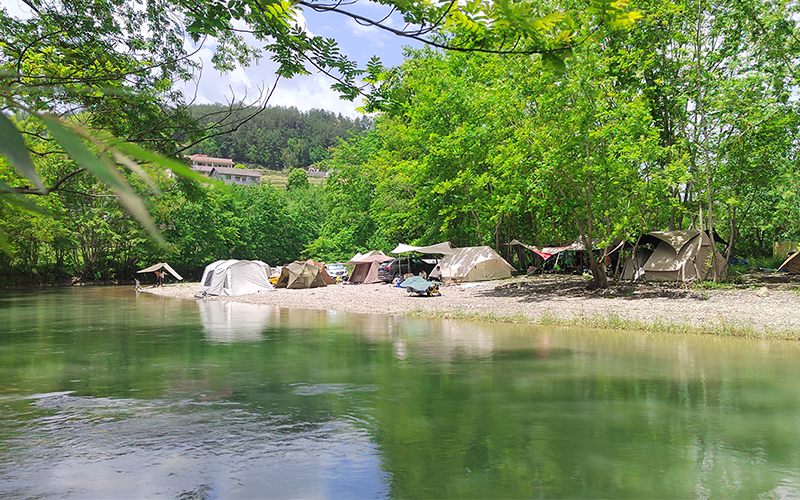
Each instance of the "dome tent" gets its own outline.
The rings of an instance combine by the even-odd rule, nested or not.
[[[306,262],[294,262],[282,268],[281,274],[275,286],[277,288],[299,289],[321,287],[327,286],[322,274],[323,272],[317,265]]]
[[[453,249],[453,253],[446,255],[439,263],[442,279],[452,279],[462,281],[479,281],[509,278],[514,268],[494,250],[486,245],[478,247],[467,247]]]
[[[236,296],[257,293],[263,291],[273,291],[274,287],[269,282],[270,267],[262,261],[240,260],[230,259],[232,260],[220,260],[208,265],[205,269],[201,281],[200,292],[210,295],[227,296]]]

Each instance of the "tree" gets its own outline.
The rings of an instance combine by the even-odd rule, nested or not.
[[[310,182],[308,181],[307,174],[305,170],[300,168],[296,168],[291,170],[287,178],[287,190],[291,191],[296,190],[308,189],[310,186]]]

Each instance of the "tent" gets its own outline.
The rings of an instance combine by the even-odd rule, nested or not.
[[[269,282],[270,267],[262,261],[240,260],[230,259],[232,260],[220,260],[206,266],[201,281],[200,292],[210,295],[225,296],[236,296],[257,293],[263,291],[273,291],[274,287]]]
[[[321,287],[327,286],[322,275],[323,271],[316,265],[305,262],[294,262],[283,267],[281,274],[275,286],[277,288],[282,288],[299,289]]]
[[[137,271],[137,273],[145,273],[158,271],[162,269],[162,268],[169,272],[174,277],[179,280],[184,280],[167,262],[162,262],[141,270]]]
[[[422,253],[443,254],[445,255],[453,253],[454,250],[450,242],[446,241],[432,245],[424,246],[414,246],[401,243],[389,253],[398,254],[407,253],[413,251]]]
[[[649,256],[646,249],[627,259],[623,267],[623,279],[636,279],[640,277],[653,281],[681,281],[702,280],[710,278],[713,273],[712,265],[716,265],[717,276],[724,276],[726,266],[724,258],[712,245],[711,240],[707,233],[696,230],[679,230],[675,231],[654,231],[640,238],[638,246],[651,245],[653,249]]]
[[[372,251],[363,255],[358,253],[346,264],[355,266],[350,275],[348,282],[353,284],[358,283],[374,283],[379,281],[378,276],[378,271],[381,263],[391,260],[393,259],[380,251]]]
[[[324,262],[316,262],[311,259],[304,262],[315,266],[319,268],[321,277],[326,285],[336,284],[336,280],[333,279],[327,272],[324,267]]]
[[[453,253],[445,256],[439,263],[443,279],[455,279],[463,281],[478,281],[508,278],[515,269],[493,249],[487,246],[468,247],[453,249]]]
[[[790,274],[800,274],[800,258],[797,258],[800,253],[800,251],[798,251],[789,256],[781,265],[778,269],[778,271],[785,271]]]

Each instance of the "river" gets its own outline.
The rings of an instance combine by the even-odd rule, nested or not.
[[[800,494],[800,349],[799,343],[473,323],[289,309],[214,301],[191,301],[135,293],[131,287],[96,287],[2,293],[0,308],[0,498],[124,498],[231,499],[242,498],[797,498]]]

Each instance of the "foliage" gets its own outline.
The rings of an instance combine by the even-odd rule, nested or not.
[[[299,111],[295,108],[267,107],[256,116],[248,118],[250,111],[246,108],[231,110],[221,105],[196,105],[189,108],[202,124],[214,129],[219,135],[205,140],[191,147],[189,152],[206,154],[210,156],[230,158],[252,166],[274,170],[281,170],[299,167],[304,168],[328,158],[328,149],[343,139],[359,134],[370,127],[371,120],[365,117],[353,119],[322,110]]]
[[[300,168],[296,168],[291,170],[288,176],[286,186],[287,190],[298,190],[307,189],[310,187],[310,183],[308,180],[307,174],[305,170]]]

